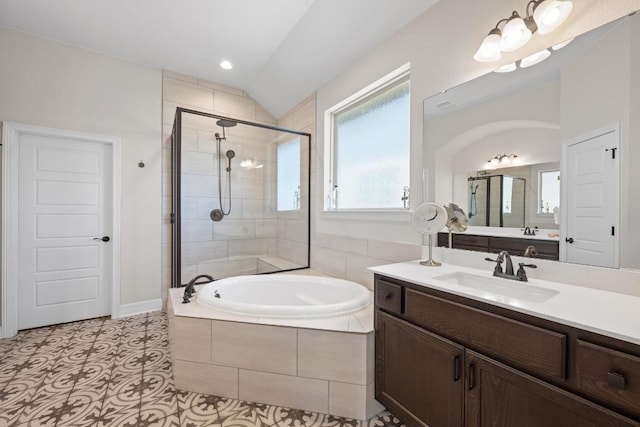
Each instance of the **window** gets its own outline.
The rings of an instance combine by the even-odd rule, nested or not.
[[[511,213],[512,200],[513,196],[513,178],[509,176],[503,176],[503,195],[502,193],[503,200],[503,213]]]
[[[326,209],[331,210],[368,209],[400,209],[408,207],[409,178],[409,168],[410,86],[409,75],[405,72],[355,100],[344,107],[331,112],[332,135],[331,148],[331,168],[327,191]]]
[[[300,206],[300,138],[295,138],[291,140],[278,145],[277,152],[277,211],[286,211],[299,210]]]
[[[538,214],[550,214],[554,213],[554,208],[559,208],[560,202],[560,170],[552,170],[548,171],[539,171],[539,187]]]

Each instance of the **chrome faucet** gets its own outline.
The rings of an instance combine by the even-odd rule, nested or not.
[[[527,236],[534,236],[537,234],[535,233],[536,229],[532,229],[528,226],[527,225],[524,229],[524,235]]]
[[[486,261],[496,262],[493,274],[494,276],[504,278],[521,281],[528,281],[528,279],[524,267],[537,268],[537,265],[531,264],[519,263],[519,270],[514,275],[512,260],[508,251],[501,251],[495,260],[490,258],[485,258]],[[503,273],[502,264],[505,261],[505,269]]]
[[[202,274],[195,277],[186,285],[185,290],[183,295],[183,299],[182,304],[189,303],[191,297],[195,292],[194,286],[200,284],[208,283],[216,280],[211,276],[206,274]],[[196,282],[201,278],[207,279],[205,281]]]

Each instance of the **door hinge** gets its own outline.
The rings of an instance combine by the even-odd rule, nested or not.
[[[611,236],[615,236],[615,226],[612,226],[611,229]]]
[[[170,215],[170,222],[171,224],[175,224],[175,215],[176,214],[172,213]]]
[[[604,150],[607,151],[611,151],[612,157],[610,158],[615,159],[616,157],[616,151],[618,148],[616,147],[614,148],[608,148]]]

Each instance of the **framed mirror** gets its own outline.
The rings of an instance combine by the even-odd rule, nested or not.
[[[548,48],[552,55],[541,63],[509,73],[493,72],[424,100],[424,124],[425,156],[434,156],[435,200],[452,201],[462,206],[472,219],[467,233],[522,238],[524,227],[539,227],[538,237],[559,242],[561,261],[610,267],[640,268],[640,259],[633,247],[638,235],[631,219],[639,199],[640,169],[632,166],[640,160],[640,153],[632,145],[640,136],[640,122],[636,113],[640,110],[640,89],[634,77],[640,72],[640,15],[634,14],[585,33],[559,49]],[[598,181],[588,181],[588,175],[599,174]]]

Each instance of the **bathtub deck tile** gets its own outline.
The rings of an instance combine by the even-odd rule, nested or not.
[[[295,328],[290,328],[277,326],[255,325],[236,322],[214,321],[212,323],[212,363],[223,366],[228,366],[252,370],[292,375],[296,375],[297,371],[296,349],[297,345],[297,332]]]
[[[336,332],[309,330],[300,329],[298,336],[298,375],[306,377],[344,382],[362,385],[368,385],[367,365],[366,361],[369,349],[367,345],[369,335],[340,332]]]
[[[239,399],[255,402],[259,401],[274,405],[299,408],[304,410],[323,413],[328,413],[328,381],[268,373],[244,370],[240,370],[239,382],[240,394]]]
[[[172,350],[174,350],[174,356],[176,359],[207,363],[211,363],[211,320],[186,317],[175,317],[172,321],[174,326],[172,332]]]
[[[175,385],[177,389],[238,399],[238,370],[234,368],[180,360],[176,360],[173,368]]]
[[[371,305],[351,315],[337,316],[322,318],[298,319],[276,318],[259,318],[252,316],[244,316],[200,305],[197,301],[197,292],[189,304],[182,304],[183,289],[177,288],[168,290],[175,318],[189,317],[194,318],[228,321],[278,326],[296,327],[308,329],[325,330],[341,332],[368,333],[374,330],[373,323],[373,310]],[[362,328],[360,331],[353,321],[354,315]],[[196,286],[196,291],[200,287]]]

